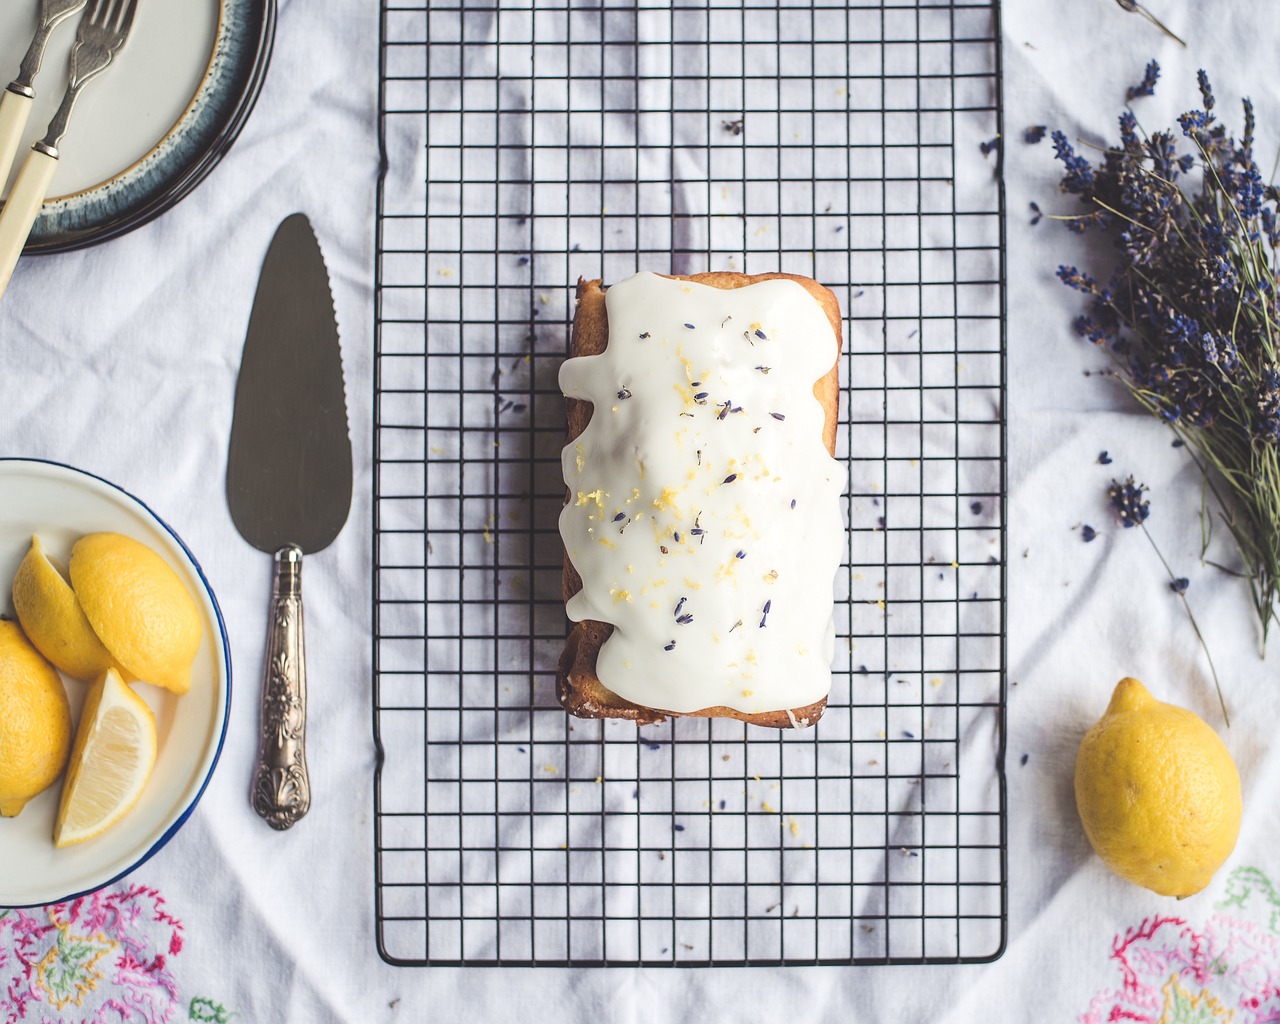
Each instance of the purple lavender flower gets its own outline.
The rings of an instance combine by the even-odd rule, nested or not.
[[[1197,81],[1202,97],[1204,107],[1206,111],[1212,110],[1215,104],[1215,100],[1207,74],[1204,69],[1200,69],[1197,73]]]
[[[1277,220],[1275,210],[1271,207],[1264,207],[1260,212],[1261,226],[1268,243],[1273,248],[1280,247],[1280,230],[1277,226]]]
[[[1113,480],[1108,492],[1110,507],[1123,527],[1128,528],[1143,524],[1149,516],[1149,501],[1144,501],[1142,496],[1147,489],[1144,485],[1136,484],[1131,474],[1123,483]]]
[[[1280,373],[1274,366],[1266,366],[1263,370],[1256,405],[1258,416],[1253,435],[1255,440],[1263,443],[1274,444],[1280,443]]]
[[[1056,157],[1064,164],[1065,172],[1061,185],[1063,191],[1074,194],[1083,194],[1094,183],[1094,171],[1086,158],[1077,155],[1064,133],[1056,129],[1052,134]]]
[[[1157,177],[1166,179],[1171,181],[1175,179],[1177,172],[1175,168],[1178,158],[1174,136],[1169,131],[1158,131],[1149,136],[1145,147],[1153,163],[1152,170]]]
[[[1236,205],[1242,217],[1250,221],[1259,216],[1261,212],[1265,186],[1257,167],[1249,166],[1234,176],[1234,189]]]
[[[1203,110],[1192,110],[1180,115],[1177,119],[1184,135],[1194,138],[1200,130],[1204,129],[1213,118]]]
[[[1076,290],[1090,293],[1094,293],[1098,290],[1096,280],[1091,276],[1082,272],[1074,266],[1060,265],[1057,271],[1057,275],[1063,283]]]
[[[1205,335],[1206,359],[1211,345],[1214,355],[1213,362],[1216,367],[1225,374],[1234,373],[1239,367],[1239,356],[1234,342],[1229,336],[1223,335],[1214,336]]]
[[[1122,144],[1126,153],[1137,154],[1141,146],[1137,133],[1137,123],[1132,111],[1126,110],[1119,117],[1119,125]]]
[[[1154,89],[1159,77],[1160,71],[1158,63],[1153,59],[1146,67],[1143,79],[1137,84],[1129,87],[1126,93],[1126,100],[1131,101],[1136,98],[1144,96],[1150,96],[1154,94]]]
[[[1076,318],[1075,325],[1076,330],[1079,335],[1087,338],[1096,344],[1102,345],[1112,337],[1107,328],[1098,323],[1094,318],[1088,315],[1081,315]]]

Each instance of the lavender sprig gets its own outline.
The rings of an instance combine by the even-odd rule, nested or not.
[[[1252,105],[1244,100],[1244,133],[1238,141],[1217,117],[1216,96],[1204,71],[1197,76],[1200,106],[1183,113],[1174,129],[1146,133],[1128,108],[1119,117],[1119,142],[1105,150],[1097,166],[1078,153],[1062,131],[1053,134],[1055,154],[1063,165],[1062,191],[1079,198],[1083,211],[1056,217],[1075,233],[1094,231],[1111,241],[1113,271],[1104,280],[1074,266],[1059,267],[1059,278],[1085,298],[1085,309],[1075,322],[1076,333],[1108,351],[1117,366],[1115,375],[1142,407],[1168,424],[1201,470],[1206,488],[1239,553],[1259,621],[1263,652],[1271,624],[1280,616],[1280,464],[1280,242],[1280,191],[1265,182],[1253,156],[1255,123]],[[1132,97],[1154,89],[1160,67],[1152,61]],[[1213,516],[1202,506],[1203,559],[1208,552]]]
[[[1125,528],[1140,527],[1157,555],[1169,578],[1171,591],[1180,598],[1189,620],[1205,655],[1215,686],[1226,726],[1230,728],[1230,720],[1221,686],[1209,649],[1192,611],[1186,595],[1190,580],[1175,575],[1146,526],[1146,521],[1150,513],[1150,502],[1142,497],[1147,491],[1145,484],[1136,484],[1132,475],[1122,483],[1113,479],[1108,491],[1109,504],[1119,523]]]

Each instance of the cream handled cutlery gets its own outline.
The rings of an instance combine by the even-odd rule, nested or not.
[[[0,214],[0,297],[6,289],[19,256],[38,214],[58,165],[60,144],[76,100],[84,86],[108,68],[127,40],[136,12],[137,0],[92,0],[80,22],[70,58],[70,79],[65,93],[43,139],[32,146]]]
[[[83,9],[88,0],[41,0],[36,33],[22,61],[17,77],[10,83],[0,99],[0,191],[7,179],[22,136],[34,98],[34,80],[40,69],[45,49],[54,28],[63,21]]]

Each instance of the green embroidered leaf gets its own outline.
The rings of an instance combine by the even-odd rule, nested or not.
[[[1168,1024],[1213,1024],[1221,1020],[1208,1000],[1195,1000],[1191,998],[1179,988],[1175,987],[1169,994],[1169,1001],[1166,1007]]]
[[[83,995],[93,990],[101,975],[90,968],[114,947],[112,943],[95,938],[70,936],[64,931],[59,934],[57,947],[53,950],[42,973],[43,981],[55,1004],[60,1006],[69,1001],[79,1002]]]
[[[203,997],[193,997],[189,1009],[189,1019],[194,1021],[209,1022],[216,1022],[216,1024],[227,1024],[233,1014],[220,1004]]]
[[[1221,909],[1232,906],[1244,908],[1248,898],[1257,891],[1273,909],[1270,915],[1269,926],[1272,932],[1280,932],[1280,897],[1270,879],[1259,869],[1247,866],[1234,868],[1228,878],[1224,898],[1216,905]]]

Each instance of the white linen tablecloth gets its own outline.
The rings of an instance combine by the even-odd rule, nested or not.
[[[1155,97],[1139,101],[1143,122],[1157,128],[1198,103],[1194,71],[1208,69],[1230,124],[1242,92],[1259,110],[1259,153],[1272,153],[1280,139],[1280,86],[1267,76],[1280,32],[1266,4],[1151,3],[1190,44],[1185,51],[1111,0],[1061,4],[1015,0],[1004,7],[1005,177],[1008,203],[1009,943],[1004,958],[989,966],[714,970],[394,969],[378,959],[374,937],[370,615],[373,296],[379,22],[372,4],[282,0],[272,65],[252,119],[210,179],[165,216],[117,240],[82,252],[22,262],[0,307],[6,454],[62,460],[108,478],[145,500],[190,544],[218,596],[231,640],[236,693],[222,762],[192,819],[159,855],[105,893],[117,939],[148,968],[113,968],[76,1004],[20,1003],[8,983],[19,971],[0,917],[0,1009],[4,1020],[86,1019],[353,1022],[436,1019],[630,1021],[761,1019],[892,1021],[1272,1019],[1280,977],[1277,827],[1271,809],[1280,769],[1269,750],[1276,704],[1274,658],[1262,662],[1245,588],[1200,564],[1196,470],[1160,425],[1134,410],[1116,384],[1096,375],[1104,357],[1071,331],[1078,298],[1053,277],[1058,263],[1095,264],[1097,250],[1048,220],[1032,225],[1031,201],[1050,214],[1075,202],[1059,195],[1050,142],[1026,145],[1022,130],[1040,123],[1098,143],[1111,140],[1125,90],[1154,55],[1165,71]],[[316,802],[304,823],[285,835],[268,830],[248,807],[270,561],[238,538],[222,494],[237,367],[261,261],[277,223],[295,209],[309,213],[327,257],[342,334],[357,491],[348,524],[334,546],[308,560],[309,752]],[[1188,596],[1211,645],[1234,717],[1226,738],[1245,782],[1245,820],[1238,849],[1209,890],[1183,902],[1162,899],[1112,877],[1088,848],[1075,813],[1071,783],[1075,747],[1122,675],[1138,675],[1163,697],[1220,722],[1201,652],[1148,544],[1112,525],[1104,503],[1108,480],[1131,472],[1151,487],[1151,532],[1175,567],[1193,581]],[[1083,544],[1079,524],[1097,527],[1097,541]]]

